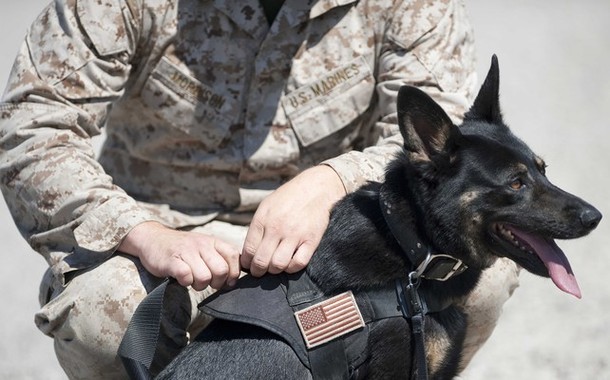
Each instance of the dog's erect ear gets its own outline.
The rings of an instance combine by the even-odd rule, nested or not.
[[[451,138],[455,138],[459,133],[458,128],[454,126],[450,118],[445,112],[429,95],[415,87],[408,86],[404,86],[399,89],[397,100],[398,120],[400,130],[404,140],[404,146],[407,151],[418,154],[418,158],[425,160],[429,160],[447,149],[447,143]]]
[[[478,120],[496,124],[503,124],[499,101],[499,68],[497,56],[494,54],[492,57],[491,66],[483,84],[471,108],[464,116],[464,120]]]

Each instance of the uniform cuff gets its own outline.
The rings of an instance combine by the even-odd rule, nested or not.
[[[364,153],[356,151],[352,151],[331,159],[322,162],[322,164],[329,166],[336,172],[343,184],[347,193],[351,193],[369,181],[381,181],[384,176],[384,167],[380,167],[377,163],[369,161]]]
[[[79,246],[88,250],[96,252],[104,252],[113,253],[126,235],[130,232],[133,227],[143,222],[156,219],[149,212],[137,205],[135,201],[128,198],[119,197],[110,199],[86,214],[84,220],[74,231],[74,237]]]

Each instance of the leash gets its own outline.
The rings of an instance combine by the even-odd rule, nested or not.
[[[465,271],[467,267],[462,261],[447,254],[433,254],[431,247],[420,238],[413,214],[407,200],[399,198],[393,199],[392,194],[388,193],[386,187],[382,184],[379,191],[379,203],[383,216],[390,231],[398,243],[407,259],[412,264],[413,269],[408,275],[408,283],[405,287],[400,280],[396,280],[396,290],[400,307],[404,318],[411,321],[411,328],[415,341],[415,355],[417,380],[428,380],[428,369],[425,348],[425,316],[429,311],[427,306],[419,290],[421,279],[444,281]]]
[[[417,289],[419,285],[419,280],[413,281],[409,275],[409,282],[405,289],[402,283],[398,278],[396,281],[396,291],[401,312],[405,319],[410,319],[412,324],[412,331],[415,338],[415,354],[417,377],[418,380],[428,380],[428,374],[425,347],[425,316],[428,312],[426,304],[423,301]]]

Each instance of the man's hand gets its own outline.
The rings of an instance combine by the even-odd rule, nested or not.
[[[144,267],[152,274],[159,277],[173,277],[183,286],[191,286],[196,290],[204,290],[208,285],[215,289],[221,289],[224,285],[233,286],[240,274],[239,259],[239,250],[233,246],[212,236],[192,232],[172,230],[156,222],[145,222],[138,225],[129,232],[119,247],[119,251],[138,257]]]
[[[252,275],[261,276],[268,272],[274,274],[282,272],[294,273],[304,268],[311,258],[320,241],[329,221],[330,210],[337,201],[347,193],[340,179],[333,169],[323,164],[306,170],[279,188],[263,200],[255,213],[247,234],[241,258],[242,268],[249,269]]]

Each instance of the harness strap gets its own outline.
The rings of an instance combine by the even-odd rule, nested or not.
[[[393,287],[389,286],[385,288],[356,293],[356,298],[363,317],[366,323],[383,319],[403,316],[403,314],[399,307],[398,297]]]
[[[177,337],[178,341],[172,341],[165,332],[173,328],[168,323],[172,322],[163,319],[164,304],[167,300],[174,299],[178,297],[188,299],[188,294],[185,287],[180,286],[174,279],[168,279],[163,282],[147,295],[137,308],[130,322],[119,347],[118,353],[128,374],[131,379],[144,380],[152,379],[157,372],[170,362],[173,357],[187,344],[187,337]]]
[[[321,380],[325,379],[342,380],[346,380],[350,379],[349,372],[348,360],[346,352],[345,344],[343,339],[338,339],[309,350],[309,358],[311,365],[312,378]]]

